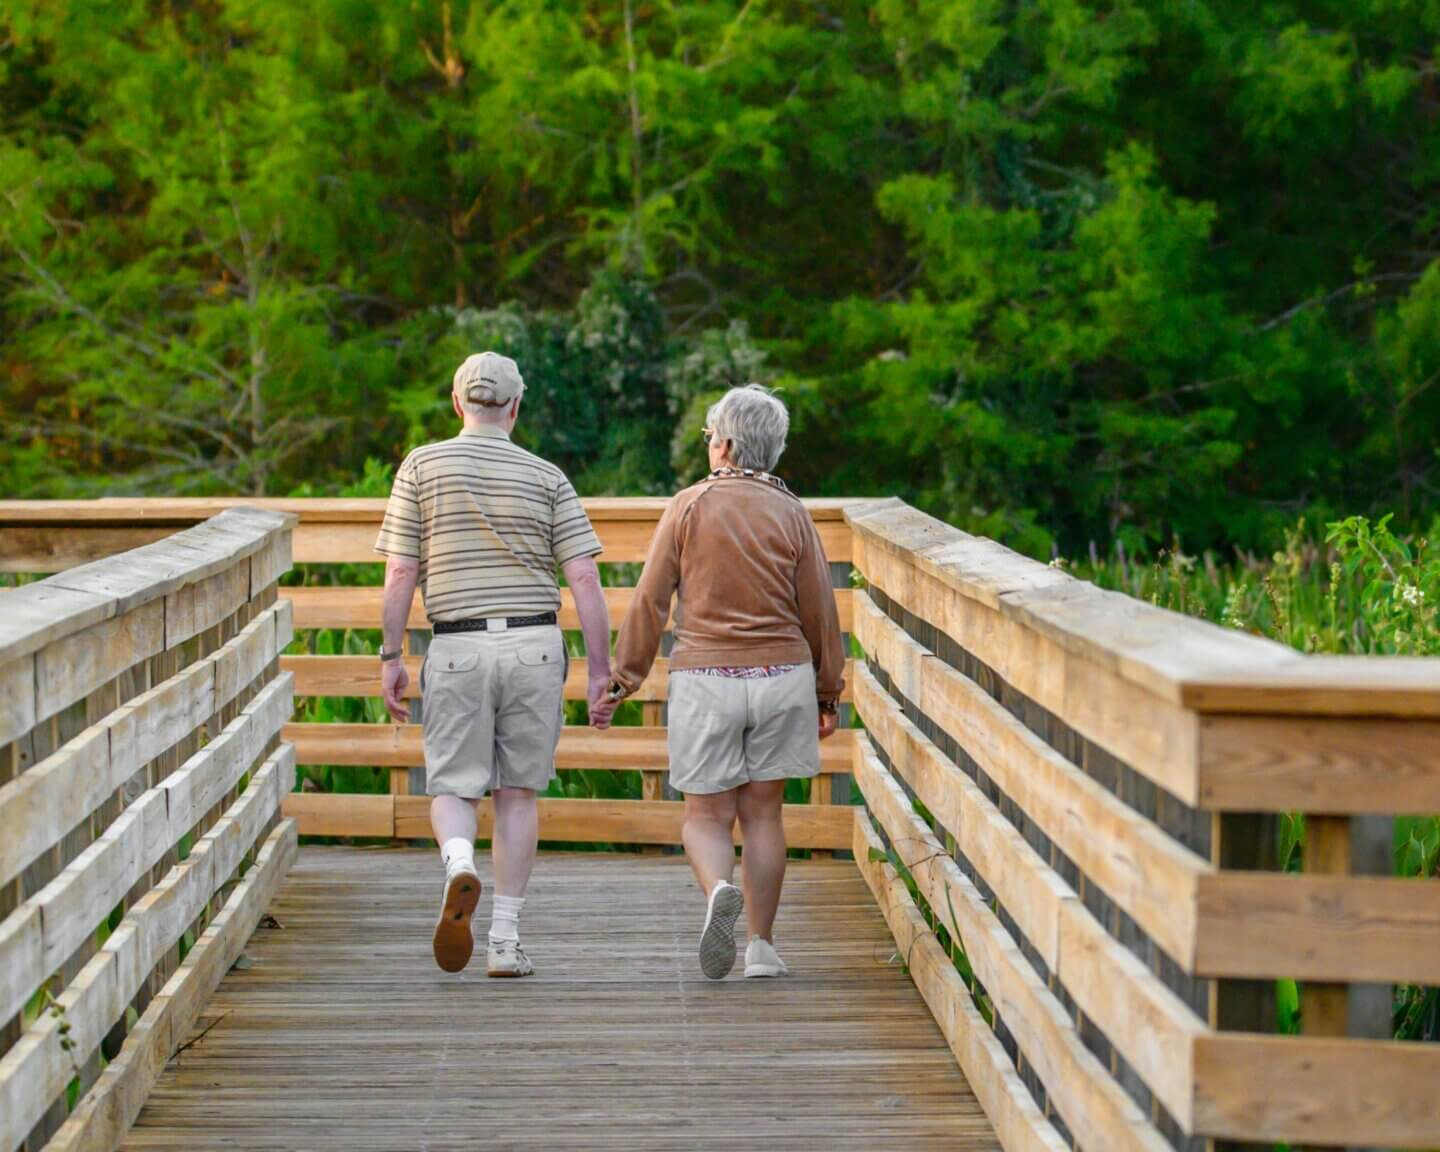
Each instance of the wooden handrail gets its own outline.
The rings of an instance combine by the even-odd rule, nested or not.
[[[1161,1108],[1188,1135],[1225,1140],[1431,1148],[1440,1129],[1440,1098],[1419,1088],[1440,1075],[1440,1048],[1389,1042],[1392,983],[1440,983],[1440,882],[1390,877],[1390,816],[1440,810],[1440,660],[1312,656],[1111,593],[948,526],[894,500],[849,507],[854,561],[866,583],[851,609],[865,659],[855,672],[854,700],[868,731],[855,741],[855,771],[869,814],[857,814],[856,856],[901,945],[928,958],[911,970],[970,1076],[1013,1121],[999,1135],[1006,1148],[1046,1146],[1054,1130],[1012,1097],[1002,1073],[1017,1071],[1061,1119],[1079,1147],[1155,1151],[1172,1147],[1156,1120]],[[932,937],[895,869],[902,869],[932,917],[959,946],[1017,1052],[1017,1067],[997,1070],[995,1049],[957,1032],[956,982],[935,962]],[[1303,876],[1274,870],[1275,812],[1308,814]],[[1301,980],[1302,1036],[1273,1036],[1277,1017],[1266,981]]]
[[[225,940],[238,945],[249,933],[295,851],[295,823],[278,821],[282,798],[295,786],[295,753],[279,736],[293,709],[293,678],[278,671],[279,653],[292,637],[290,605],[277,602],[277,579],[289,566],[293,515],[236,507],[162,541],[5,592],[0,622],[0,1103],[0,1152],[44,1144],[79,1101],[69,1128],[85,1146],[114,1146],[133,1115],[115,1128],[117,1114],[140,1098],[184,1034],[168,1034],[142,1062],[126,1046],[130,1010],[143,1014],[163,985],[167,1000],[199,1008],[213,984],[180,967],[181,940],[213,928],[222,889],[235,884]],[[133,1068],[124,1102],[102,1082],[102,1057]],[[247,870],[247,857],[264,842],[258,865]]]

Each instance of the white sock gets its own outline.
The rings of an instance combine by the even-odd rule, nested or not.
[[[511,897],[496,895],[494,899],[491,926],[489,932],[490,939],[497,942],[508,941],[518,942],[519,938],[518,923],[520,914],[525,903],[525,897]]]
[[[461,837],[448,839],[441,847],[441,855],[446,868],[447,878],[463,866],[474,872],[474,842]]]

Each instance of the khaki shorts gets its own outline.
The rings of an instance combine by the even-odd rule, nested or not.
[[[510,787],[543,790],[555,776],[554,759],[563,720],[563,691],[568,665],[562,630],[552,626],[501,631],[448,634],[434,637],[421,672],[423,736],[429,794],[479,798],[495,788]]]
[[[672,670],[669,679],[668,742],[671,786],[684,793],[710,794],[726,791],[750,782],[813,777],[821,771],[815,674],[812,665],[802,665],[780,676],[757,679],[730,678]]]

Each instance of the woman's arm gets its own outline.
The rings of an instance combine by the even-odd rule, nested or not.
[[[611,674],[612,684],[624,695],[633,694],[645,680],[653,665],[670,612],[672,599],[679,582],[680,569],[679,522],[684,514],[676,512],[677,504],[673,499],[659,522],[644,569],[617,639]]]
[[[837,606],[831,580],[829,564],[817,531],[806,513],[806,542],[797,566],[796,581],[797,601],[802,630],[811,649],[816,674],[817,696],[824,711],[836,708],[844,686],[843,676],[845,660]]]

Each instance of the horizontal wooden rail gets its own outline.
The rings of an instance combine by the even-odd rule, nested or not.
[[[854,809],[854,856],[895,938],[899,955],[942,1030],[1006,1152],[1068,1152],[1069,1147],[1037,1105],[993,1031],[977,1009],[961,974],[917,909],[897,871],[889,864],[886,852],[864,808]]]
[[[295,744],[299,764],[381,767],[424,767],[421,725],[312,723],[294,723],[285,727],[283,738]],[[556,759],[557,768],[669,770],[665,730],[657,727],[617,726],[602,732],[578,724],[562,728]],[[821,744],[821,771],[828,774],[849,772],[854,730],[842,730]]]
[[[297,834],[293,821],[280,824],[268,837],[252,869],[247,872],[176,971],[140,1017],[120,1055],[107,1066],[93,1090],[87,1094],[47,1148],[47,1152],[110,1152],[119,1147],[162,1071],[190,1035],[207,1001],[239,956],[298,854]]]
[[[380,665],[377,656],[310,656],[298,655],[281,657],[281,669],[294,674],[296,697],[380,697]],[[649,677],[629,699],[645,702],[665,702],[668,698],[669,661],[662,657],[657,660]],[[583,658],[571,662],[564,690],[566,701],[584,701],[589,686]],[[412,699],[420,697],[421,657],[407,657],[404,662],[410,677],[405,697]],[[853,666],[847,663],[842,701],[849,702],[852,697]]]
[[[1010,1040],[1019,1079],[1060,1118],[1078,1148],[1161,1149],[1209,1140],[1431,1149],[1440,1130],[1440,1097],[1425,1088],[1440,1071],[1440,1048],[1390,1041],[1393,984],[1440,984],[1440,883],[1391,876],[1391,815],[1440,810],[1440,660],[1318,659],[1106,592],[888,501],[847,511],[856,532],[854,560],[868,588],[852,598],[853,631],[867,654],[854,671],[854,702],[868,732],[855,742],[855,776],[869,813],[857,816],[857,855],[901,945],[928,958],[915,975],[954,1044],[956,981],[931,969],[939,943],[901,898],[905,881],[954,942]],[[1303,874],[1276,871],[1274,813],[1304,812]],[[1299,980],[1301,1036],[1278,1036],[1272,981]],[[1005,1148],[1033,1147],[1047,1135],[999,1095]],[[984,1078],[987,1064],[973,1044],[956,1055]]]
[[[295,627],[300,630],[323,628],[376,629],[380,627],[383,588],[376,586],[298,586],[281,588],[281,596],[293,603],[295,611]],[[632,587],[606,587],[604,592],[613,628],[617,630],[627,613],[634,594]],[[579,630],[580,623],[570,590],[562,587],[559,626],[567,630]],[[837,589],[835,595],[843,632],[851,630],[851,589]],[[426,631],[431,626],[418,596],[413,602],[406,628]]]
[[[856,777],[871,811],[936,914],[965,948],[967,958],[1032,1067],[1050,1066],[1051,1076],[1041,1074],[1066,1124],[1085,1147],[1162,1149],[1165,1141],[1080,1040],[1074,1026],[989,906],[914,810],[904,792],[874,756],[863,736],[856,746]],[[1037,950],[1052,949],[1045,963],[1145,1077],[1184,1127],[1190,1124],[1191,1043],[1204,1025],[1101,926],[993,808],[987,812],[974,784],[973,816],[989,825],[988,833],[973,835],[965,825],[963,852],[974,863],[983,840],[984,863],[974,865]]]
[[[379,562],[373,546],[384,511],[385,500],[181,499],[162,498],[85,501],[0,501],[0,572],[57,572],[101,557],[142,546],[238,504],[268,508],[297,516],[293,554],[297,563],[334,563]],[[587,499],[582,501],[604,546],[603,563],[644,561],[654,528],[669,501],[662,499]],[[847,500],[806,500],[831,561],[849,561],[851,533],[843,518]]]
[[[679,845],[685,805],[679,801],[570,799],[543,797],[539,800],[540,839],[547,842]],[[286,798],[284,814],[297,820],[301,835],[371,838],[427,839],[433,836],[429,819],[430,798],[418,796],[294,793]],[[787,844],[794,848],[835,850],[851,847],[851,808],[839,806],[786,805],[784,811]],[[488,799],[480,808],[479,838],[487,840],[493,831],[493,813]]]
[[[207,931],[222,889],[238,879],[254,846],[275,823],[283,795],[294,786],[295,754],[278,736],[293,712],[292,678],[278,671],[279,653],[291,638],[291,607],[276,600],[276,580],[290,566],[292,517],[272,511],[234,508],[143,547],[1,593],[0,634],[0,1152],[44,1145],[64,1122],[82,1146],[112,1149],[119,1137],[76,1118],[111,1116],[114,1104],[99,1084],[105,1059],[116,1069],[134,1056],[130,1025],[180,963],[181,939]]]

